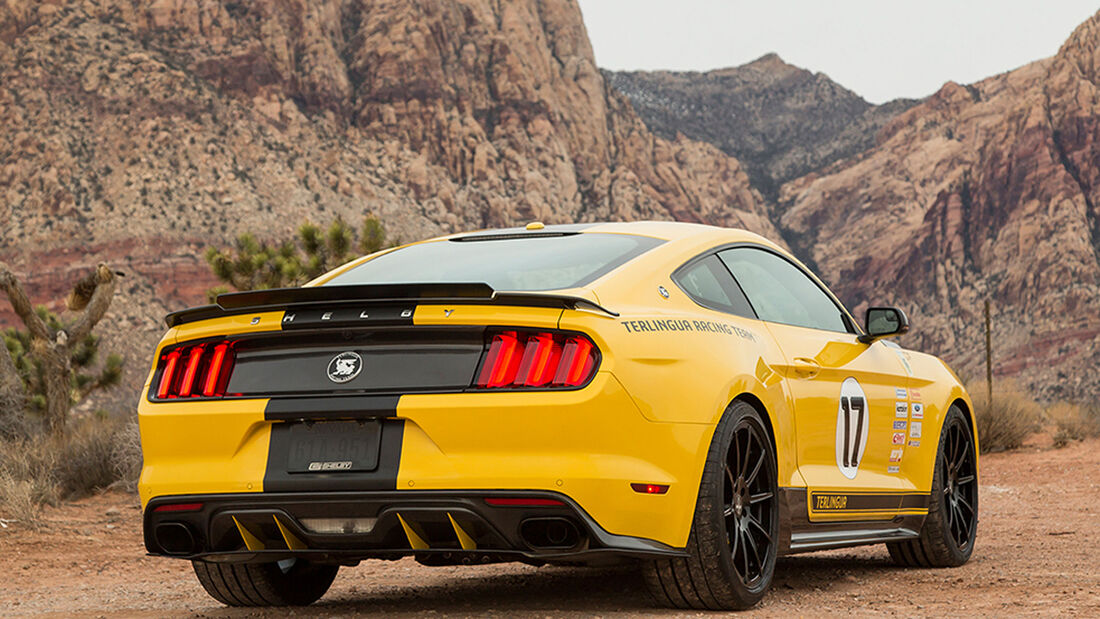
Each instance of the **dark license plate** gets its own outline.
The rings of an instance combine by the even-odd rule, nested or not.
[[[378,465],[381,430],[381,422],[375,421],[362,423],[354,422],[321,422],[310,424],[301,423],[292,425],[289,431],[290,451],[288,461],[288,473],[329,473],[363,471],[374,471]]]

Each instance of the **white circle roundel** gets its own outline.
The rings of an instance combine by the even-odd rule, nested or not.
[[[339,354],[332,358],[328,365],[327,372],[328,377],[332,382],[339,383],[345,383],[353,379],[359,374],[362,369],[363,364],[361,356],[355,352],[348,351]]]
[[[842,382],[838,406],[836,428],[836,461],[841,474],[850,479],[854,479],[856,475],[865,450],[868,432],[869,418],[869,403],[861,386],[855,378],[849,377]]]

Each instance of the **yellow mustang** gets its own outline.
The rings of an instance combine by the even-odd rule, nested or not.
[[[760,600],[771,583],[778,555],[883,542],[903,565],[958,566],[972,555],[977,525],[977,443],[970,399],[950,368],[933,356],[902,349],[885,339],[906,332],[909,320],[897,307],[871,307],[862,328],[818,279],[780,247],[752,233],[698,225],[642,222],[520,228],[455,235],[382,251],[347,264],[300,288],[222,294],[217,304],[171,313],[139,406],[145,465],[140,481],[146,547],[151,554],[190,559],[203,588],[226,605],[309,604],[325,594],[340,565],[412,555],[424,565],[636,561],[660,604],[699,609],[747,608]]]

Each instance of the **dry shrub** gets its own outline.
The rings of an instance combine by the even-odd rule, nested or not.
[[[0,517],[7,521],[18,523],[37,529],[41,524],[42,505],[56,501],[55,488],[49,479],[36,479],[24,480],[16,479],[7,474],[0,474]]]
[[[982,453],[989,453],[1019,448],[1027,437],[1038,430],[1042,413],[1040,406],[1012,381],[1007,381],[996,384],[991,402],[989,400],[984,382],[977,385],[970,390],[974,406],[979,443]]]
[[[36,526],[39,522],[39,507],[43,504],[55,504],[60,500],[78,498],[107,487],[120,485],[129,489],[134,488],[141,468],[141,454],[136,422],[131,420],[122,421],[95,416],[71,422],[68,433],[63,438],[40,433],[21,439],[0,441],[0,514],[9,514],[1,517],[17,520]]]
[[[1100,436],[1100,408],[1084,406],[1066,402],[1059,402],[1047,409],[1046,414],[1055,427],[1053,437],[1055,447],[1062,447],[1070,442]]]

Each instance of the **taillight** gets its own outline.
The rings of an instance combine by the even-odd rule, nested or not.
[[[592,342],[584,335],[570,333],[506,330],[492,333],[475,386],[484,389],[563,388],[580,387],[589,381],[597,368],[599,357],[598,351]]]
[[[200,398],[223,397],[233,365],[232,343],[227,341],[214,343],[208,342],[195,345],[185,345],[167,351],[162,354],[159,365],[160,372],[156,392],[156,399]]]

